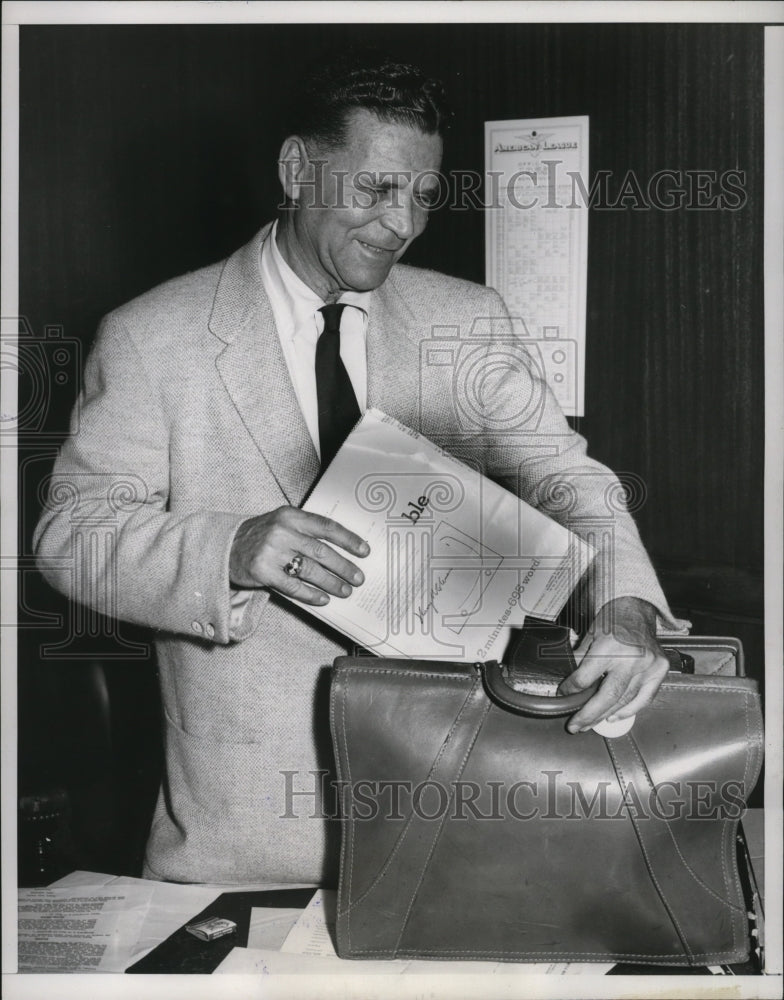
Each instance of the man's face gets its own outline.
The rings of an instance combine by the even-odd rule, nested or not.
[[[442,152],[441,138],[404,125],[383,122],[366,110],[357,110],[348,118],[345,144],[331,151],[310,150],[310,178],[316,176],[316,186],[300,185],[296,195],[299,206],[291,220],[294,239],[286,241],[290,265],[323,299],[341,290],[370,291],[383,283],[393,265],[426,226],[429,205],[438,195],[438,177]],[[323,167],[311,161],[324,160]]]

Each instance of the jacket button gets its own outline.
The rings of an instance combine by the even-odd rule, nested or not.
[[[202,626],[200,622],[194,619],[191,626],[194,632],[200,633],[203,631]]]
[[[208,623],[205,628],[205,632],[208,638],[212,638],[215,634],[215,630],[213,625]]]

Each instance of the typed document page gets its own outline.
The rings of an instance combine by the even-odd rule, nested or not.
[[[347,600],[333,598],[327,606],[305,608],[377,655],[467,661],[501,658],[510,626],[521,626],[528,615],[554,620],[594,555],[590,546],[575,534],[379,410],[370,409],[354,429],[304,505],[305,510],[327,516],[353,530],[370,544],[371,554],[359,562],[366,579]]]
[[[82,887],[20,889],[18,906],[19,972],[121,972],[131,959],[149,909],[155,886],[151,884],[104,888],[94,886]]]
[[[532,355],[566,415],[584,415],[584,392],[589,183],[588,116],[485,122],[486,212],[486,283],[501,293]]]

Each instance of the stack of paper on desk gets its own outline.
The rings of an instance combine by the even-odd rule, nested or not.
[[[305,510],[333,518],[368,541],[372,554],[359,562],[367,580],[346,600],[334,598],[324,607],[302,606],[377,655],[468,661],[500,658],[509,626],[521,626],[527,615],[554,620],[595,553],[581,538],[384,413],[370,409],[354,429],[304,505]]]

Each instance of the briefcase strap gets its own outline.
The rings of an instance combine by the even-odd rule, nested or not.
[[[700,964],[698,959],[702,957],[699,946],[695,949],[685,933],[682,918],[687,917],[690,927],[699,927],[714,918],[717,906],[723,907],[731,923],[734,948],[739,949],[746,926],[746,913],[740,884],[734,866],[728,863],[723,864],[725,886],[723,894],[706,884],[688,863],[681,851],[670,823],[662,817],[664,811],[653,782],[632,732],[624,736],[604,741],[616,775],[628,816],[633,826],[649,876],[675,930],[690,964]],[[724,818],[725,834],[722,840],[722,851],[729,853],[735,821]],[[728,877],[732,872],[733,885]],[[658,815],[651,810],[657,808]]]

